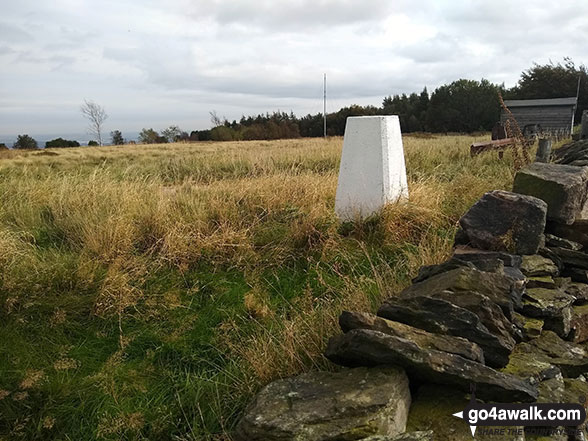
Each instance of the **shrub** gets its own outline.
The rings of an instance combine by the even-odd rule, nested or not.
[[[80,146],[79,142],[78,142],[74,140],[66,140],[62,138],[56,138],[56,139],[49,141],[46,142],[45,145],[46,148],[59,148],[74,147],[78,147]]]
[[[18,135],[17,140],[13,145],[14,150],[15,149],[37,149],[38,147],[37,141],[25,133],[24,135]]]
[[[145,144],[149,144],[158,143],[161,137],[159,136],[158,132],[157,132],[151,128],[147,129],[143,128],[139,135],[138,139],[139,143]]]
[[[236,135],[233,129],[225,126],[219,126],[214,128],[210,131],[211,139],[214,141],[232,141],[236,139]]]
[[[99,145],[98,142],[97,142],[93,140],[92,140],[88,142],[88,146],[97,146]]]
[[[111,137],[111,143],[114,145],[123,145],[124,143],[124,139],[121,132],[119,130],[115,130],[110,133]]]

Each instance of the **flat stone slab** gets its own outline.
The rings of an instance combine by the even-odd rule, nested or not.
[[[554,160],[556,163],[573,165],[580,164],[584,164],[585,161],[588,161],[588,140],[581,140],[579,141],[572,142],[553,151]]]
[[[503,252],[491,251],[482,250],[461,245],[456,247],[455,247],[453,256],[463,261],[468,261],[474,263],[481,261],[498,259],[502,261],[505,267],[514,267],[519,268],[522,261],[521,256],[515,254],[511,254]]]
[[[574,304],[579,305],[588,303],[588,284],[582,283],[572,282],[564,285],[562,288],[565,292],[575,298]]]
[[[521,314],[515,313],[514,322],[522,331],[525,342],[526,341],[539,337],[543,329],[544,323],[543,319],[532,318],[524,316]]]
[[[501,370],[501,372],[516,376],[524,380],[529,380],[534,384],[550,379],[561,376],[561,370],[552,361],[550,357],[545,355],[542,351],[535,346],[525,342],[517,344],[510,357],[509,364]]]
[[[412,284],[400,293],[398,297],[410,297],[422,295],[429,295],[443,291],[460,292],[468,293],[474,291],[487,297],[501,308],[508,319],[510,319],[514,308],[521,304],[522,290],[522,286],[514,279],[508,275],[498,272],[494,273],[481,271],[470,267],[460,267],[455,269],[437,274],[417,283]]]
[[[424,266],[420,268],[416,277],[412,279],[412,283],[419,283],[425,281],[425,280],[443,273],[451,271],[457,269],[464,268],[477,269],[477,267],[471,262],[461,260],[458,258],[452,258],[447,261],[440,264],[436,264],[432,265]]]
[[[504,251],[521,255],[536,254],[543,240],[543,233],[545,228],[547,205],[544,201],[535,197],[497,190],[487,193],[477,202],[470,209],[460,220],[460,224],[472,247],[492,251]]]
[[[564,248],[576,251],[580,251],[583,247],[580,243],[576,242],[563,238],[558,237],[551,234],[545,234],[546,242],[546,246],[551,247],[555,247]]]
[[[569,333],[571,329],[572,307],[575,298],[559,289],[531,288],[533,289],[527,289],[523,298],[523,313],[530,317],[544,319],[544,329],[552,330],[562,337],[566,337]]]
[[[522,256],[522,263],[520,268],[523,274],[528,277],[543,276],[557,276],[559,273],[559,269],[555,263],[551,260],[545,257],[535,254],[537,255],[528,255]]]
[[[548,221],[546,225],[546,232],[550,233],[556,236],[581,244],[583,248],[588,247],[588,220],[583,219],[579,219],[570,225],[558,222]]]
[[[529,342],[528,345],[534,349],[529,354],[529,358],[538,361],[542,361],[557,366],[565,377],[572,378],[576,378],[581,375],[588,373],[588,352],[584,346],[563,340],[556,334],[550,331],[543,331],[540,337]]]
[[[483,351],[486,364],[496,367],[501,367],[507,365],[509,355],[514,346],[514,340],[510,339],[506,340],[493,334],[482,323],[480,318],[477,314],[470,311],[441,298],[422,296],[416,296],[407,298],[391,298],[385,301],[378,311],[378,315],[387,319],[400,322],[435,333],[465,338],[481,347]]]
[[[525,402],[534,401],[538,395],[537,389],[529,383],[511,375],[504,374],[484,365],[456,355],[434,350],[422,349],[410,341],[377,331],[356,329],[344,334],[330,339],[325,355],[332,361],[343,366],[353,366],[364,365],[370,366],[385,365],[400,366],[406,369],[407,374],[419,381],[454,386],[465,392],[469,391],[471,382],[477,385],[476,394],[480,399],[501,402]]]
[[[463,338],[431,333],[405,324],[385,319],[372,314],[359,312],[352,312],[344,311],[339,318],[339,323],[343,332],[348,332],[354,329],[366,329],[379,331],[384,333],[409,340],[422,349],[433,349],[455,354],[484,364],[484,358],[482,350],[478,345]]]
[[[586,269],[571,267],[567,267],[562,270],[562,275],[571,278],[575,282],[584,284],[588,284],[588,270]]]
[[[286,441],[360,440],[372,435],[393,436],[404,432],[411,401],[408,379],[403,370],[396,367],[387,368],[370,368],[346,369],[340,372],[314,372],[276,381],[264,387],[249,406],[238,424],[235,434],[237,441]]]
[[[580,251],[576,251],[564,248],[553,247],[549,249],[559,257],[565,266],[569,266],[584,269],[588,269],[588,255]]]
[[[554,289],[558,288],[558,287],[552,276],[532,276],[527,279],[527,288],[541,288]]]
[[[535,162],[518,171],[514,179],[513,192],[536,197],[546,202],[548,207],[547,214],[548,219],[571,225],[577,218],[581,218],[587,195],[588,185],[588,167],[580,167],[558,164]]]

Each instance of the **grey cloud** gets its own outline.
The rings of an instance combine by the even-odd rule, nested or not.
[[[463,56],[464,49],[460,44],[460,39],[446,34],[439,34],[434,37],[421,42],[405,46],[399,49],[397,53],[417,63],[432,63],[445,62]]]
[[[8,55],[16,53],[17,51],[10,47],[5,45],[1,45],[3,46],[0,46],[0,55]]]
[[[32,35],[21,27],[6,23],[7,22],[0,22],[0,39],[5,42],[10,43],[31,43],[34,39]]]
[[[233,25],[249,28],[254,27],[277,31],[296,31],[333,26],[347,25],[379,20],[390,12],[393,4],[387,0],[374,0],[367,2],[360,0],[293,0],[286,2],[279,2],[268,0],[252,2],[233,2],[229,5],[225,2],[212,0],[207,2],[199,2],[196,7],[192,7],[190,13],[193,18],[200,19],[203,15],[211,18],[222,25]]]
[[[8,62],[0,73],[0,92],[6,100],[19,103],[19,115],[30,115],[23,124],[43,118],[42,112],[34,114],[43,102],[58,103],[58,108],[72,107],[74,124],[84,125],[76,111],[83,96],[91,96],[106,106],[114,121],[117,112],[126,125],[137,127],[195,120],[208,124],[208,111],[214,109],[232,119],[255,112],[277,109],[299,113],[321,111],[322,73],[328,72],[329,111],[354,103],[379,105],[384,95],[417,92],[427,85],[430,92],[437,86],[461,78],[482,79],[513,85],[520,73],[535,61],[542,63],[569,55],[579,64],[586,63],[584,42],[588,35],[588,1],[561,2],[555,6],[546,0],[522,3],[509,0],[371,0],[293,0],[282,2],[265,0],[229,2],[217,0],[170,0],[164,7],[157,0],[108,0],[93,10],[79,2],[65,7],[63,2],[43,6],[31,0],[8,4],[0,23],[0,53]]]

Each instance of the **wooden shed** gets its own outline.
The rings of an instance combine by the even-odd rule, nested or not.
[[[571,136],[574,122],[574,114],[576,109],[577,101],[576,97],[568,98],[543,99],[523,100],[504,100],[505,104],[510,110],[516,119],[519,126],[523,131],[532,130],[555,133],[565,136]],[[507,116],[503,109],[501,116],[501,125],[506,122]]]

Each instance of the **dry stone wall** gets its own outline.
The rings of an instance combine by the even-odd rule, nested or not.
[[[383,303],[376,314],[345,311],[340,318],[342,333],[331,338],[325,352],[327,358],[344,368],[341,372],[307,374],[268,385],[248,408],[237,430],[237,438],[243,440],[395,440],[452,440],[471,439],[469,429],[451,415],[458,401],[465,406],[470,387],[476,385],[476,399],[497,402],[577,402],[578,398],[588,396],[588,252],[588,221],[584,220],[588,188],[588,142],[581,140],[555,152],[555,163],[531,165],[518,172],[512,192],[496,191],[485,194],[461,219],[453,256],[447,262],[421,268],[412,285]],[[439,403],[451,396],[458,398],[440,409],[438,403],[424,402],[421,398],[430,390],[437,390]],[[560,437],[570,440],[586,439],[583,433]],[[526,439],[520,431],[517,436],[503,439]]]

